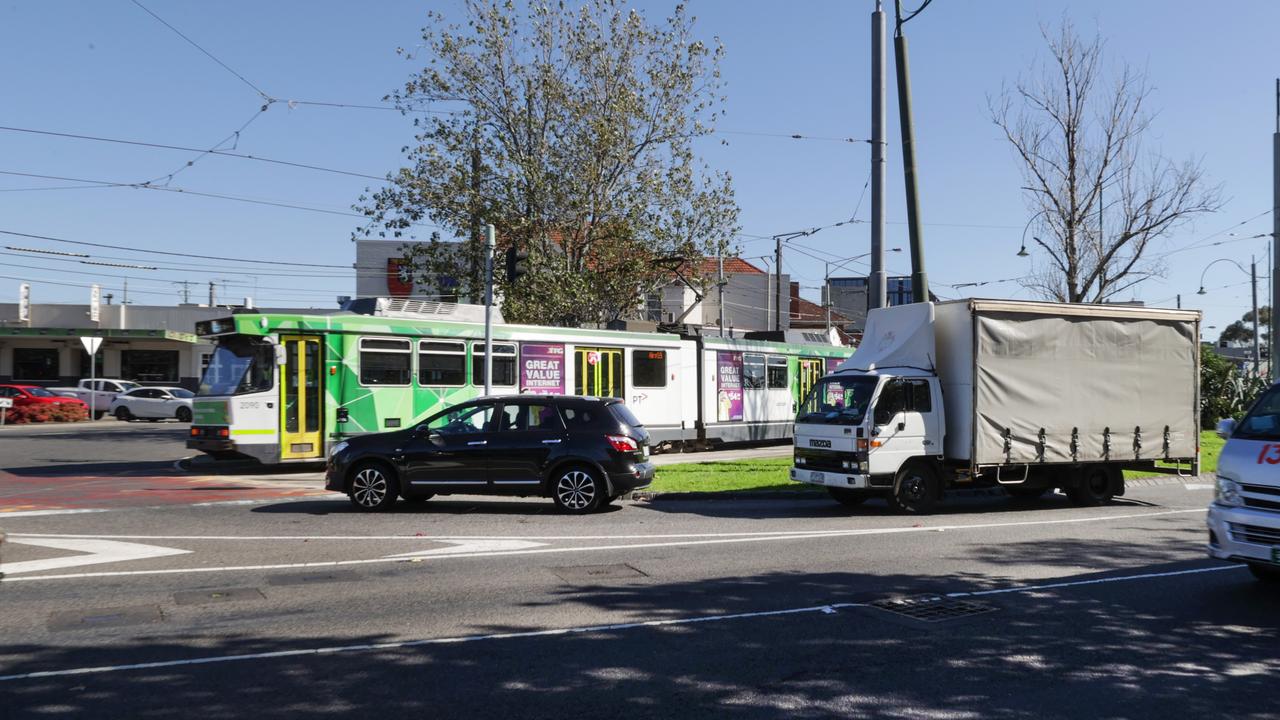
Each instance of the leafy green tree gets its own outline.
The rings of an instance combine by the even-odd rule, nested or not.
[[[1253,311],[1251,310],[1243,315],[1241,319],[1232,323],[1224,328],[1219,337],[1219,343],[1237,343],[1248,344],[1253,342]],[[1264,347],[1270,345],[1270,334],[1269,330],[1271,318],[1271,310],[1269,306],[1261,306],[1259,310],[1259,328]]]
[[[450,24],[434,11],[422,32],[425,66],[388,98],[405,111],[425,110],[414,145],[405,148],[408,165],[389,175],[390,185],[360,199],[370,223],[356,235],[410,238],[412,227],[426,220],[463,239],[462,251],[438,240],[405,251],[418,279],[432,286],[442,276],[454,278],[458,295],[477,298],[483,295],[483,222],[498,228],[498,283],[508,320],[567,325],[600,322],[627,316],[641,305],[644,294],[671,280],[670,261],[726,253],[739,226],[730,176],[712,171],[693,153],[692,140],[709,132],[722,102],[719,62],[724,49],[694,38],[694,21],[682,4],[658,24],[618,0],[586,0],[579,8],[533,3],[519,11],[511,0],[465,0],[465,25]],[[530,274],[510,288],[501,269],[501,253],[512,244],[529,252]]]
[[[1217,354],[1209,344],[1201,344],[1201,412],[1200,421],[1203,429],[1213,429],[1219,419],[1232,417],[1239,418],[1262,390],[1267,389],[1266,379],[1243,376],[1231,361]]]

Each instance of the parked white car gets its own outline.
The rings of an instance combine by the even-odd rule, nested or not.
[[[94,408],[94,420],[99,419],[108,412],[108,408],[117,395],[140,387],[138,383],[116,379],[81,379],[76,387],[54,387],[46,389],[55,394],[79,399]]]
[[[1228,438],[1218,461],[1215,498],[1208,512],[1209,541],[1208,552],[1214,558],[1246,563],[1259,581],[1280,582],[1280,477],[1276,474],[1280,461],[1280,384],[1276,384],[1263,394],[1239,423],[1227,418],[1219,424],[1218,431],[1221,436]]]
[[[192,401],[195,395],[191,391],[177,387],[140,387],[118,395],[110,404],[108,411],[118,419],[124,421],[139,419],[154,421],[165,418],[175,418],[181,422],[190,422],[192,417]]]

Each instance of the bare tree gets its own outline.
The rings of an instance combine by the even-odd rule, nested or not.
[[[1149,253],[1154,242],[1201,213],[1216,211],[1221,205],[1219,188],[1207,186],[1200,163],[1192,158],[1179,163],[1140,147],[1152,119],[1147,107],[1151,90],[1145,75],[1126,65],[1112,78],[1103,77],[1103,43],[1097,35],[1088,45],[1081,41],[1071,23],[1065,18],[1055,35],[1047,26],[1041,29],[1051,57],[989,103],[994,123],[1003,131],[1022,167],[1029,208],[1039,229],[1035,241],[1046,257],[1024,284],[1046,298],[1064,302],[1104,302],[1151,277],[1163,274],[1163,264]]]

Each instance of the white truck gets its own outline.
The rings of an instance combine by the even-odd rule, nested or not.
[[[1123,469],[1197,475],[1199,471],[1199,312],[1138,307],[969,299],[939,303],[919,303],[870,311],[858,351],[815,385],[797,412],[791,480],[825,486],[836,501],[853,506],[873,496],[886,497],[894,508],[907,513],[929,513],[949,488],[1002,487],[1015,498],[1035,498],[1057,487],[1078,505],[1100,505],[1124,493]]]
[[[94,419],[99,419],[106,414],[111,403],[117,395],[141,387],[138,383],[114,379],[80,379],[76,387],[57,387],[47,388],[50,392],[80,399],[93,409]]]

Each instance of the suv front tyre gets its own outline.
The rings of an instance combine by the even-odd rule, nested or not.
[[[607,488],[597,472],[583,465],[573,465],[557,470],[552,478],[551,493],[555,504],[563,511],[573,514],[585,514],[598,511],[608,502]]]
[[[363,512],[385,512],[393,506],[399,493],[399,485],[394,475],[386,466],[379,463],[361,463],[352,472],[348,495],[354,507]]]

